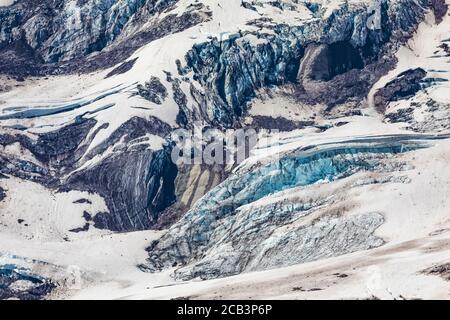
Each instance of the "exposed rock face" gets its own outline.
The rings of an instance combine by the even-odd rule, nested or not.
[[[157,77],[153,77],[147,82],[146,82],[144,86],[140,85],[137,87],[139,95],[148,100],[157,104],[162,104],[163,100],[164,101],[168,94],[167,95],[167,90]]]
[[[155,152],[142,150],[129,150],[128,152],[113,156],[96,167],[84,171],[71,177],[66,186],[75,189],[95,191],[104,197],[110,209],[110,213],[99,213],[94,217],[95,227],[102,229],[106,229],[118,231],[141,230],[149,229],[157,222],[159,213],[168,207],[175,201],[174,188],[174,181],[177,174],[177,168],[170,160],[169,153],[164,150]]]
[[[394,61],[382,57],[383,53],[402,43],[410,36],[424,16],[424,8],[418,3],[382,2],[380,17],[380,28],[373,30],[367,28],[371,18],[365,6],[355,7],[346,4],[325,19],[321,19],[301,26],[276,25],[271,27],[274,34],[248,32],[232,35],[226,40],[220,41],[216,40],[196,45],[186,54],[186,67],[179,62],[179,70],[182,75],[193,72],[193,78],[203,86],[204,92],[201,96],[196,92],[191,92],[199,104],[199,109],[207,107],[203,112],[212,124],[228,127],[234,126],[246,109],[246,103],[255,96],[258,89],[274,85],[299,82],[300,87],[298,99],[312,104],[323,103],[331,105],[342,104],[353,98],[361,99],[375,82],[393,66]],[[265,23],[254,21],[257,25]],[[364,68],[362,72],[353,71]],[[421,1],[425,6],[428,1]]]
[[[167,228],[166,233],[147,247],[149,258],[140,268],[151,273],[175,267],[175,279],[208,279],[287,266],[379,247],[385,242],[375,231],[390,218],[381,208],[362,209],[360,191],[365,187],[384,184],[409,184],[415,179],[408,174],[413,162],[400,154],[429,146],[428,142],[441,136],[402,133],[396,125],[388,134],[389,122],[403,122],[409,130],[434,133],[450,129],[450,104],[437,103],[424,90],[450,80],[439,77],[449,71],[415,66],[393,78],[388,72],[401,65],[397,49],[405,45],[431,10],[442,27],[449,9],[444,0],[319,1],[309,2],[293,0],[117,0],[18,0],[13,5],[0,8],[0,73],[6,80],[0,86],[0,179],[7,175],[19,184],[26,180],[37,182],[40,191],[55,202],[60,192],[73,192],[68,204],[76,204],[78,220],[54,237],[66,242],[92,233],[94,228],[119,232]],[[170,157],[175,141],[171,136],[175,129],[216,129],[219,136],[228,129],[254,127],[260,136],[270,136],[281,130],[281,159],[272,154],[274,145],[258,146],[265,153],[240,164],[175,164]],[[39,299],[53,289],[54,284],[44,278],[36,280],[10,269],[0,267],[0,298]],[[251,101],[270,99],[279,94],[289,95],[289,101],[278,101],[259,113],[249,110]],[[440,42],[433,58],[449,59],[449,40]],[[0,187],[0,203],[13,207],[11,187]],[[376,110],[385,117],[380,120],[367,103],[371,89],[380,88],[373,96]],[[14,226],[25,229],[30,219],[13,215]],[[51,92],[55,87],[62,89],[59,81],[68,86],[75,80],[74,90]],[[409,100],[420,94],[426,97],[425,104]],[[203,150],[205,141],[186,152]],[[21,88],[27,91],[23,100],[19,97]],[[283,109],[296,109],[296,117]],[[227,14],[239,12],[238,20]]]
[[[255,47],[246,39],[237,35],[222,43],[216,40],[196,46],[186,55],[187,67],[182,73],[192,69],[195,74],[194,79],[200,82],[205,89],[205,93],[203,105],[212,105],[207,111],[208,120],[215,124],[232,126],[238,117],[243,115],[245,104],[254,94],[256,89],[271,85],[282,84],[289,80],[294,80],[303,50],[299,42],[294,39],[282,39],[274,36],[270,42]]]
[[[368,213],[349,217],[326,216],[317,220],[310,224],[278,237],[274,243],[266,241],[256,263],[250,266],[248,270],[263,270],[271,268],[275,268],[280,265],[291,265],[309,261],[317,260],[321,258],[336,256],[351,252],[379,247],[383,244],[383,240],[373,235],[373,233],[384,221],[382,214],[372,213]]]
[[[218,249],[222,252],[214,251],[208,252],[208,256],[199,263],[177,270],[175,274],[178,279],[189,280],[193,278],[210,279],[234,275],[242,272],[272,269],[340,255],[357,251],[371,249],[382,245],[384,241],[372,234],[383,222],[382,214],[370,213],[350,217],[326,216],[310,224],[304,225],[293,231],[289,231],[282,235],[269,237],[256,248],[252,246],[248,248],[245,253],[236,252],[233,247],[223,246]],[[256,250],[256,257],[251,250]],[[253,238],[248,240],[253,241]]]
[[[380,113],[384,113],[387,105],[390,102],[408,98],[411,97],[421,89],[423,88],[423,83],[420,82],[427,76],[426,71],[421,68],[418,68],[413,70],[409,70],[400,74],[396,79],[390,82],[383,88],[376,93],[374,100],[375,107]]]
[[[182,165],[177,168],[177,176],[176,176],[174,189],[176,202],[171,206],[163,211],[159,216],[158,223],[154,226],[157,228],[168,228],[179,220],[189,209],[193,207],[198,200],[221,182],[226,179],[227,173],[224,166],[218,165],[192,164],[194,165]]]
[[[431,98],[423,103],[412,102],[409,107],[399,109],[395,111],[389,112],[386,115],[386,121],[393,123],[408,123],[408,129],[418,132],[427,132],[431,131],[438,132],[444,131],[450,128],[450,124],[448,120],[450,117],[450,104],[446,103],[447,104],[438,103]],[[423,113],[421,121],[416,120],[415,113],[420,110]]]
[[[100,213],[95,216],[95,227],[119,231],[140,230],[147,229],[156,223],[159,213],[172,204],[175,199],[173,182],[177,174],[176,166],[170,161],[170,152],[164,149],[155,152],[147,148],[145,135],[152,134],[163,137],[170,133],[170,127],[157,119],[149,121],[139,118],[133,118],[115,131],[106,141],[93,150],[85,154],[87,145],[85,140],[90,129],[95,125],[95,121],[88,120],[66,127],[57,131],[40,135],[35,142],[25,135],[6,135],[0,136],[0,144],[4,147],[18,142],[32,152],[36,159],[37,164],[19,159],[7,159],[0,156],[0,162],[8,162],[0,168],[1,172],[40,182],[50,187],[64,190],[75,189],[96,192],[105,197],[110,213]],[[61,177],[82,165],[81,156],[86,156],[85,161],[105,152],[113,148],[112,154],[97,165],[74,173],[65,181]],[[139,139],[143,139],[144,144],[139,144]]]
[[[177,3],[178,0],[155,1],[151,0],[131,0],[111,1],[107,0],[85,1],[30,1],[18,0],[14,5],[4,8],[0,8],[0,56],[8,59],[8,64],[0,64],[0,71],[18,75],[27,75],[51,73],[70,72],[78,70],[92,71],[98,68],[110,67],[127,58],[134,51],[147,43],[174,32],[180,31],[207,19],[207,15],[200,10],[196,12],[187,12],[180,16],[170,15],[160,20],[156,19],[150,28],[142,28],[148,20]],[[101,51],[108,47],[108,52],[91,59],[84,58],[89,54]],[[110,48],[113,43],[116,48]]]
[[[44,279],[38,276],[27,274],[26,270],[21,270],[14,267],[16,266],[8,265],[4,266],[0,265],[0,300],[12,299],[13,298],[23,300],[38,300],[42,299],[53,290],[56,286],[53,282],[47,279]]]
[[[300,75],[309,80],[324,81],[329,81],[337,75],[347,72],[353,69],[363,69],[364,63],[360,54],[349,42],[337,42],[330,45],[323,44],[319,45],[313,44],[308,47],[307,52],[304,56],[314,56],[314,58],[308,60],[304,59],[302,63],[304,67],[300,69]]]
[[[312,15],[318,18],[302,24],[273,23],[271,19],[258,19],[247,22],[260,30],[238,32],[221,39],[214,37],[196,44],[172,63],[177,65],[179,74],[166,73],[166,79],[149,74],[146,83],[138,84],[134,93],[161,107],[172,101],[179,107],[176,123],[181,127],[191,128],[196,124],[225,128],[242,126],[241,120],[247,111],[247,104],[260,90],[289,84],[295,88],[297,100],[308,105],[325,104],[330,108],[340,104],[358,105],[374,82],[392,66],[394,50],[410,36],[424,16],[430,1],[422,0],[413,3],[394,0],[385,0],[380,7],[380,28],[368,28],[370,17],[365,3],[344,4],[328,15],[319,7],[309,6]],[[166,141],[173,127],[156,117],[128,119],[103,142],[94,148],[88,148],[97,134],[108,127],[108,122],[98,127],[94,116],[90,118],[89,113],[76,116],[71,123],[56,131],[34,135],[16,131],[0,135],[0,144],[5,147],[17,144],[32,153],[33,160],[0,155],[0,172],[36,181],[54,189],[76,189],[96,192],[105,198],[110,212],[97,214],[93,218],[97,227],[120,231],[141,230],[172,222],[195,203],[196,195],[180,204],[188,184],[178,183],[197,170],[192,167],[178,168],[169,160],[170,145],[149,148],[151,138]],[[176,11],[180,1],[120,0],[122,1],[18,1],[12,6],[0,9],[0,55],[5,63],[0,62],[0,72],[19,76],[33,74],[84,72],[118,65],[107,77],[126,73],[136,64],[136,59],[124,61],[137,49],[145,44],[214,18],[211,8],[200,2],[188,5],[181,13]],[[30,109],[0,116],[0,120],[28,119],[74,111],[95,101],[50,110]],[[226,177],[221,167],[201,169],[209,178],[201,183],[203,193]],[[259,127],[290,130],[313,123],[275,120]],[[297,10],[297,4],[274,0],[269,5],[288,12]],[[266,6],[259,1],[243,1],[244,10],[254,11]],[[167,212],[167,219],[160,217]]]
[[[446,264],[438,265],[434,266],[425,270],[423,270],[423,273],[429,275],[439,276],[445,280],[448,281],[450,281],[450,264],[448,263],[444,263]]]
[[[122,126],[111,135],[109,139],[88,154],[88,158],[103,153],[108,149],[113,148],[112,154],[97,165],[75,173],[62,185],[63,188],[85,190],[96,192],[104,197],[110,211],[109,213],[99,213],[94,217],[95,227],[99,228],[119,231],[142,230],[152,227],[158,220],[158,214],[168,207],[175,201],[174,190],[174,181],[177,175],[177,169],[170,159],[170,150],[166,149],[155,151],[147,147],[145,135],[151,134],[163,137],[169,133],[170,127],[157,119],[149,121],[139,118],[133,118]]]
[[[0,135],[0,145],[4,147],[18,143],[32,153],[36,160],[33,162],[21,159],[19,155],[17,158],[8,158],[0,154],[0,162],[2,165],[0,168],[0,173],[7,174],[11,174],[19,177],[36,181],[50,186],[56,183],[53,170],[64,170],[68,167],[73,166],[78,160],[86,146],[81,146],[81,142],[85,139],[89,131],[95,124],[94,119],[72,124],[58,130],[40,135],[35,139],[26,135],[20,134],[13,135],[9,134]]]

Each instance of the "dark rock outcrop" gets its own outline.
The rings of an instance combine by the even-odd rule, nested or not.
[[[379,214],[368,214],[347,219],[343,217],[324,218],[322,222],[315,221],[285,229],[280,235],[276,230],[313,213],[324,205],[331,206],[335,195],[328,197],[324,195],[318,197],[308,193],[308,189],[320,181],[333,181],[345,178],[362,171],[385,172],[402,170],[403,163],[385,165],[382,160],[407,151],[425,146],[393,137],[382,139],[378,142],[372,141],[359,141],[358,145],[346,146],[313,147],[305,150],[300,149],[282,156],[280,160],[263,165],[259,164],[233,173],[230,177],[207,194],[184,216],[147,249],[149,253],[148,264],[141,266],[143,270],[154,271],[177,266],[176,277],[184,280],[199,277],[206,279],[231,275],[252,270],[258,270],[310,261],[320,257],[331,256],[337,252],[352,252],[352,245],[369,248],[383,244],[382,240],[372,236],[373,231],[382,223],[383,219]],[[295,192],[299,186],[303,192]],[[331,241],[326,245],[320,241]]]
[[[99,213],[93,217],[96,228],[123,231],[142,230],[151,228],[157,221],[161,212],[172,204],[175,200],[173,184],[177,174],[176,166],[171,161],[169,148],[157,151],[150,150],[145,144],[134,146],[132,142],[144,138],[146,134],[153,134],[164,137],[170,133],[170,127],[166,124],[155,118],[148,121],[141,118],[132,118],[116,130],[108,139],[86,155],[88,159],[103,153],[112,146],[116,146],[115,151],[109,156],[96,165],[71,175],[69,179],[63,183],[62,188],[85,190],[98,193],[104,198],[109,209],[109,213]],[[121,141],[123,145],[117,145]]]
[[[86,154],[90,140],[86,136],[96,123],[95,120],[88,119],[67,126],[58,130],[40,135],[34,140],[25,135],[0,135],[0,143],[3,147],[18,142],[33,154],[39,162],[34,163],[20,159],[7,158],[0,156],[0,172],[41,183],[51,188],[63,191],[72,189],[94,192],[104,197],[109,209],[109,213],[99,213],[94,217],[95,227],[119,231],[128,231],[148,229],[157,223],[160,214],[175,201],[175,189],[173,184],[177,174],[177,169],[170,159],[170,149],[168,148],[154,152],[145,145],[145,136],[149,134],[165,137],[170,133],[171,127],[155,117],[148,120],[135,117],[127,121],[111,134],[108,139]],[[62,177],[70,173],[87,161],[115,146],[113,153],[97,164],[72,174],[64,181]],[[144,144],[133,144],[141,139]]]
[[[300,129],[308,126],[312,126],[316,123],[313,121],[295,121],[291,120],[281,117],[275,117],[277,118],[266,116],[252,116],[253,121],[251,126],[257,129],[264,129],[284,131],[288,132],[296,129]]]
[[[123,63],[117,67],[107,74],[106,78],[125,73],[131,70],[138,58],[136,58],[131,60],[130,60]]]
[[[6,194],[4,189],[0,187],[0,203],[6,196]]]
[[[0,265],[0,300],[12,299],[13,298],[23,300],[41,300],[53,290],[56,288],[56,284],[50,280],[31,274],[12,265],[6,265],[4,266]]]
[[[17,143],[31,152],[38,162],[32,162],[18,158],[8,158],[0,154],[0,173],[7,174],[11,174],[18,177],[35,181],[48,186],[54,186],[58,185],[58,172],[61,174],[69,168],[73,167],[82,155],[87,146],[80,145],[95,124],[95,120],[90,119],[71,124],[55,131],[41,134],[35,139],[23,134],[6,134],[0,135],[0,145],[5,146]]]
[[[92,129],[96,122],[95,120],[91,119],[71,124],[60,129],[39,135],[36,141],[33,140],[27,136],[20,134],[14,135],[8,134],[0,135],[0,145],[6,146],[17,142],[27,149],[31,151],[38,160],[45,163],[56,163],[61,164],[68,157],[74,153],[80,144],[86,137],[90,129]],[[71,161],[74,162],[73,158]]]
[[[384,113],[387,106],[389,102],[396,101],[404,99],[411,97],[416,93],[423,88],[421,81],[427,76],[427,72],[421,68],[410,70],[403,72],[397,76],[397,78],[391,81],[387,84],[374,95],[374,105],[378,112]]]
[[[19,0],[12,6],[0,8],[0,68],[0,73],[7,73],[16,76],[22,76],[82,72],[90,72],[97,69],[112,67],[128,58],[135,50],[148,43],[172,33],[181,31],[208,19],[208,12],[201,7],[196,10],[188,11],[181,15],[168,15],[160,20],[154,17],[171,8],[178,0],[155,1],[151,0],[105,1],[97,3],[79,1],[73,6],[73,2],[63,1],[31,1]],[[147,28],[142,28],[151,18],[155,21]],[[86,56],[96,52],[102,52],[90,58]]]
[[[157,77],[152,76],[148,82],[147,82],[143,85],[138,85],[137,90],[138,90],[138,94],[145,99],[159,105],[166,99],[168,94],[167,90]]]
[[[437,23],[441,23],[443,19],[443,17],[447,14],[448,10],[448,6],[445,1],[446,0],[431,0],[431,4],[436,20]]]
[[[199,111],[211,125],[228,127],[239,126],[239,119],[246,111],[247,102],[254,97],[259,89],[288,83],[299,84],[298,99],[309,104],[323,103],[332,106],[361,98],[368,93],[371,86],[394,65],[395,59],[391,56],[393,49],[404,43],[413,33],[426,12],[424,8],[430,5],[429,0],[421,0],[419,4],[402,1],[382,1],[380,9],[380,27],[372,29],[367,28],[369,17],[366,6],[354,7],[347,4],[334,11],[327,19],[318,19],[300,26],[272,25],[273,34],[254,32],[243,32],[232,35],[226,40],[220,41],[215,38],[208,42],[195,45],[186,55],[186,66],[178,61],[178,68],[181,76],[190,72],[194,73],[193,79],[202,85],[204,92],[200,92],[195,88],[191,88],[191,93],[198,105]],[[306,83],[304,72],[306,68],[316,75]],[[318,47],[321,52],[314,52],[313,59],[305,50]]]

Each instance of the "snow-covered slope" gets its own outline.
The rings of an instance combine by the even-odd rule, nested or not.
[[[0,6],[6,6],[4,7],[12,5],[15,1],[16,0],[3,0],[1,1],[0,2]]]
[[[13,284],[31,275],[41,277],[33,283],[50,297],[131,298],[219,297],[228,298],[447,298],[448,285],[433,268],[447,263],[449,171],[445,168],[450,146],[448,41],[450,34],[449,0],[322,0],[300,1],[231,0],[99,1],[64,1],[56,8],[53,2],[33,1],[29,11],[24,0],[0,4],[0,236],[0,276],[10,278],[5,297],[34,298]],[[252,129],[260,139],[253,153],[243,162],[175,164],[171,159],[176,129],[205,131],[212,127],[219,136],[231,129]],[[3,270],[1,265],[17,265],[17,271]]]

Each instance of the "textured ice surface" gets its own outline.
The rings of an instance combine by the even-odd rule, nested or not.
[[[379,213],[369,213],[356,217],[351,217],[327,216],[321,219],[321,223],[311,223],[305,227],[293,227],[294,231],[275,232],[281,227],[292,223],[335,201],[332,194],[300,199],[302,193],[308,194],[305,187],[329,183],[352,175],[358,172],[388,172],[402,170],[409,167],[402,163],[385,163],[384,160],[389,159],[400,153],[423,147],[426,145],[403,142],[381,142],[369,144],[323,146],[310,150],[293,152],[272,163],[260,167],[242,168],[199,200],[195,207],[190,211],[158,241],[154,242],[148,250],[150,255],[149,265],[143,267],[153,270],[176,265],[193,264],[176,272],[177,277],[185,279],[195,277],[210,278],[234,274],[250,270],[278,267],[316,259],[333,255],[332,242],[336,243],[335,252],[351,252],[360,248],[368,249],[382,244],[383,240],[370,236],[383,220]],[[299,198],[289,199],[283,191],[300,192]],[[318,246],[314,252],[315,241],[323,242],[323,247]],[[284,246],[283,250],[275,249]]]

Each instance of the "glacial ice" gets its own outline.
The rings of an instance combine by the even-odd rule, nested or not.
[[[211,278],[235,274],[252,269],[262,269],[288,265],[330,256],[330,251],[326,247],[312,253],[307,242],[305,248],[294,251],[305,232],[316,234],[318,238],[333,237],[340,248],[334,248],[334,252],[348,252],[379,246],[384,242],[371,234],[383,222],[383,217],[378,213],[368,213],[359,217],[352,217],[344,219],[324,217],[323,226],[339,225],[337,234],[321,234],[326,229],[313,225],[286,233],[282,238],[272,237],[276,229],[308,215],[331,202],[331,198],[303,199],[299,198],[291,199],[281,196],[277,200],[277,195],[289,189],[298,189],[325,182],[332,182],[352,175],[360,171],[387,172],[403,170],[409,168],[402,162],[383,162],[397,154],[428,146],[420,142],[396,141],[389,138],[377,143],[362,142],[323,146],[316,149],[298,150],[290,153],[271,163],[254,168],[241,168],[225,181],[207,194],[177,223],[158,241],[154,242],[148,250],[150,255],[149,263],[143,269],[158,270],[176,265],[187,266],[176,271],[176,277],[186,279],[197,277]],[[274,260],[276,265],[265,260],[272,255],[265,252],[269,247],[278,246],[283,242],[284,250],[293,254],[280,253]],[[356,238],[362,241],[349,241]]]

